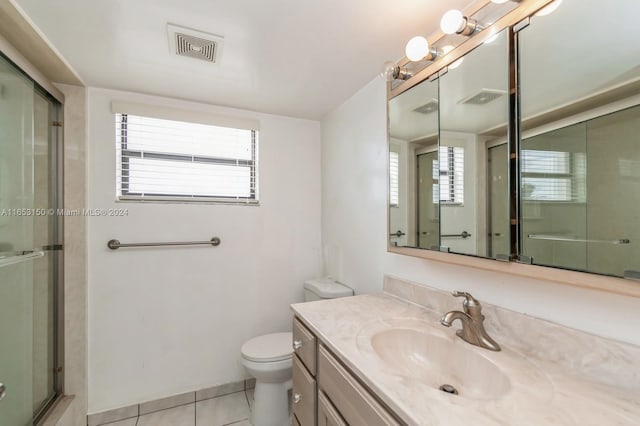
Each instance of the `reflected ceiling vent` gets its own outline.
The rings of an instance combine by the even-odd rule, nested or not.
[[[482,88],[479,92],[472,95],[463,99],[458,102],[459,104],[480,105],[484,105],[492,101],[501,97],[508,92],[502,90],[486,89]]]
[[[414,111],[424,114],[430,114],[434,112],[438,111],[438,100],[434,99],[429,100],[426,104],[414,109]]]
[[[220,63],[224,37],[170,24],[167,25],[170,48],[170,52],[176,55],[199,59],[212,63]]]

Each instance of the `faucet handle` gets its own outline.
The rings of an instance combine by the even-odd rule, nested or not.
[[[465,301],[463,303],[464,312],[471,315],[471,311],[475,311],[480,314],[481,306],[479,301],[473,297],[470,293],[466,292],[457,291],[453,291],[452,294],[455,297],[464,297]]]

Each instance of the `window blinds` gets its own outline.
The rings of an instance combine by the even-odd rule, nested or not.
[[[460,147],[453,147],[441,146],[439,149],[439,158],[437,168],[434,167],[434,176],[437,169],[438,172],[434,179],[439,179],[438,189],[437,194],[434,194],[434,198],[437,196],[440,203],[447,204],[464,204],[464,148]]]
[[[117,191],[119,199],[156,200],[224,201],[254,203],[258,201],[257,167],[258,133],[255,129],[233,128],[199,123],[178,121],[117,113],[115,123],[116,128],[117,174]]]
[[[582,202],[586,200],[586,158],[585,153],[577,152],[534,150],[521,150],[522,166],[522,177],[521,182],[523,199],[530,201],[573,201]]]
[[[390,181],[389,180],[390,187],[389,194],[391,207],[399,207],[399,154],[396,152],[390,151],[389,155],[389,159]]]

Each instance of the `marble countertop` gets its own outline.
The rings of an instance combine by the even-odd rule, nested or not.
[[[600,381],[597,374],[582,374],[580,368],[566,368],[565,364],[552,356],[545,358],[544,351],[528,352],[516,343],[510,344],[513,338],[506,333],[501,337],[498,328],[488,327],[489,334],[502,346],[502,351],[494,352],[468,344],[455,335],[459,322],[449,329],[441,326],[439,320],[444,312],[438,312],[386,293],[294,304],[292,310],[340,360],[408,425],[452,425],[463,424],[488,425],[640,425],[640,386],[634,378],[617,386],[609,373]],[[470,397],[446,394],[402,366],[393,366],[382,360],[371,347],[371,336],[381,331],[397,327],[424,331],[439,338],[448,339],[463,350],[470,350],[497,366],[508,378],[507,389],[495,398],[484,396],[481,391]],[[484,379],[490,382],[498,379],[487,372]],[[632,359],[629,366],[635,366],[638,360]],[[551,342],[542,340],[538,343],[543,346]],[[492,313],[484,312],[487,317]]]

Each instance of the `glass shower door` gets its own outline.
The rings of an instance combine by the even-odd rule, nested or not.
[[[502,144],[488,149],[489,205],[489,238],[488,257],[495,257],[498,255],[510,255],[510,235],[509,204],[508,200],[509,194],[508,157],[508,148],[507,144]]]
[[[22,251],[32,250],[33,230],[24,216],[17,216],[33,207],[33,178],[32,161],[22,161],[33,158],[33,116],[34,84],[12,68],[7,62],[1,61],[0,66],[0,86],[2,95],[0,99],[0,257],[0,340],[0,382],[6,386],[6,396],[0,402],[0,417],[3,425],[26,425],[32,419],[33,411],[31,404],[32,378],[33,302],[33,281],[34,259],[20,259]]]
[[[528,138],[522,141],[521,156],[522,160],[521,181],[522,213],[522,246],[523,254],[529,257],[534,264],[560,267],[577,270],[587,270],[587,194],[586,190],[587,154],[587,129],[585,123],[579,123]]]
[[[434,186],[437,185],[437,181],[434,170],[434,161],[437,165],[438,154],[437,151],[417,155],[418,172],[417,192],[418,208],[418,248],[431,249],[438,248],[440,244],[439,227],[439,211],[437,199],[434,203]]]
[[[58,241],[58,220],[55,214],[58,202],[57,177],[57,141],[51,125],[59,112],[59,104],[53,101],[10,63],[0,56],[0,380],[6,392],[0,402],[0,426],[18,426],[31,425],[42,410],[55,397],[58,387],[56,380],[56,287],[60,252],[52,251]]]

